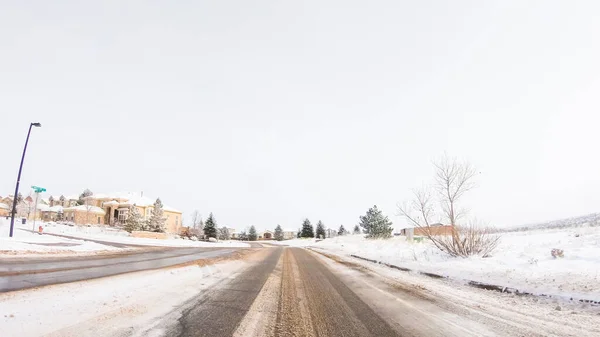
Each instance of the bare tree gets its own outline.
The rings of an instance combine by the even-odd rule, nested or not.
[[[435,187],[439,194],[443,212],[446,216],[450,225],[455,226],[460,218],[465,215],[466,211],[457,209],[457,202],[464,194],[476,186],[474,179],[476,175],[476,171],[472,165],[466,161],[460,162],[455,158],[450,158],[445,153],[442,158],[434,162],[435,170]]]
[[[488,255],[497,247],[500,237],[493,234],[494,230],[485,226],[481,226],[476,220],[462,227],[458,222],[466,215],[466,210],[458,208],[457,203],[464,194],[476,186],[474,179],[477,171],[467,162],[460,162],[456,159],[445,155],[439,160],[434,162],[435,170],[435,178],[433,188],[438,194],[442,212],[448,223],[451,227],[449,236],[443,235],[432,226],[431,219],[434,215],[432,188],[425,187],[413,191],[413,200],[398,206],[399,215],[404,216],[408,222],[420,229],[423,234],[439,249],[453,256],[468,256],[476,254]]]
[[[414,189],[413,192],[414,199],[410,202],[406,202],[402,205],[398,205],[399,215],[404,216],[412,225],[419,227],[429,227],[431,223],[431,219],[434,214],[434,210],[431,191],[430,187],[424,186],[419,189]]]
[[[196,209],[191,215],[191,226],[190,231],[189,229],[190,234],[196,235],[197,237],[201,237],[203,234],[203,228],[204,226],[202,218],[200,212]]]
[[[95,200],[94,200],[90,198],[84,198],[83,201],[85,206],[86,216],[86,224],[91,224],[90,221],[90,215],[93,214],[93,210],[95,209]]]

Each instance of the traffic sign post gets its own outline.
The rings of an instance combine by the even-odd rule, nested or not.
[[[36,221],[37,213],[37,208],[39,197],[39,193],[47,191],[46,190],[46,189],[41,187],[33,186],[30,187],[34,190],[34,191],[36,194],[36,199],[34,209],[34,218],[32,230],[33,231],[35,232]]]

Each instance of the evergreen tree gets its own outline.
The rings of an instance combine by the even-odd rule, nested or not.
[[[248,235],[246,231],[242,231],[238,236],[239,240],[244,241],[248,241]]]
[[[217,238],[217,226],[216,221],[212,213],[210,213],[210,214],[206,221],[205,220],[204,230],[204,234],[206,238],[211,238],[209,237]]]
[[[283,231],[280,225],[277,225],[274,232],[274,239],[278,241],[282,241],[284,237],[283,236]]]
[[[62,194],[59,199],[60,204],[61,206],[66,207],[65,203],[66,201],[66,199]]]
[[[86,189],[80,194],[78,201],[77,200],[78,205],[84,205],[85,203],[85,199],[83,199],[94,194],[93,193],[91,190],[87,189]]]
[[[163,206],[161,201],[158,197],[154,204],[153,209],[147,225],[149,231],[156,232],[164,232],[165,220],[167,219],[163,215]]]
[[[314,238],[314,230],[312,225],[309,220],[310,219],[305,219],[303,222],[301,232],[301,237],[304,238]]]
[[[391,237],[392,229],[392,224],[388,217],[383,215],[381,211],[375,205],[367,211],[366,215],[360,217],[360,221],[359,225],[362,227],[369,238],[387,238]]]
[[[54,205],[55,200],[54,200],[53,196],[50,196],[48,200],[49,202],[49,206],[51,207],[55,206]]]
[[[323,223],[319,220],[316,227],[316,237],[322,239],[324,239],[326,236],[325,229]]]
[[[124,230],[131,233],[132,231],[136,231],[141,230],[144,226],[144,220],[138,209],[135,205],[133,205],[130,210],[127,218],[125,221]]]
[[[221,240],[228,240],[230,239],[230,235],[229,231],[227,227],[223,226],[224,227],[219,228],[218,233],[218,239]]]
[[[256,228],[252,225],[249,230],[248,235],[248,240],[251,241],[256,241],[257,239],[257,233]]]
[[[347,232],[342,224],[339,228],[338,233],[339,236],[342,236],[347,234]]]
[[[355,226],[353,230],[353,234],[361,234],[361,231],[359,226],[358,224],[356,225]]]

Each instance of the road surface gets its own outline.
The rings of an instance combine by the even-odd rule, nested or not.
[[[466,298],[448,300],[433,296],[420,285],[402,283],[371,272],[360,265],[300,248],[277,247],[261,249],[261,255],[253,265],[215,288],[197,295],[166,315],[158,323],[123,335],[143,336],[147,335],[191,337],[202,336],[222,337],[353,336],[377,337],[396,336],[567,336],[591,336],[600,332],[597,328],[582,327],[573,322],[555,322],[552,317],[538,317],[513,306],[497,308],[497,304],[487,305],[485,297],[481,302]]]
[[[521,336],[600,336],[600,324],[595,311],[584,312],[577,304],[557,312],[555,302],[542,303],[540,299],[503,294],[465,287],[449,281],[427,278],[325,253],[294,247],[264,247],[244,250],[223,259],[209,261],[200,268],[191,267],[174,270],[135,273],[82,283],[43,287],[35,290],[0,294],[0,335],[19,336],[153,336],[276,337],[399,336],[438,337]],[[137,266],[159,262],[227,254],[228,249],[218,249],[177,256],[181,250],[162,251],[114,260],[78,260],[67,265],[78,268],[63,271],[82,277],[93,276],[95,270],[118,269],[122,266]],[[26,275],[39,283],[38,275],[60,274],[63,263],[55,261],[44,265],[3,266],[4,279],[24,270],[43,272]],[[102,261],[115,262],[103,267]]]
[[[234,248],[163,248],[128,252],[124,254],[87,257],[61,257],[53,259],[46,258],[42,259],[12,260],[0,261],[0,292],[4,292],[46,285],[77,281],[115,275],[130,272],[167,267],[175,265],[188,263],[197,260],[230,255],[238,249]]]

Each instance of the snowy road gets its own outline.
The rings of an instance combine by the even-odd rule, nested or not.
[[[6,260],[0,261],[0,292],[6,292],[40,286],[84,280],[144,270],[160,268],[187,263],[195,260],[226,256],[238,250],[234,248],[172,248],[168,249],[152,249],[137,251],[132,251],[115,255],[110,255],[91,257],[68,257],[16,260]]]
[[[556,323],[556,317],[540,316],[540,309],[529,311],[519,305],[518,299],[508,306],[499,304],[494,297],[480,299],[483,292],[474,291],[453,296],[466,296],[461,299],[436,296],[423,285],[399,282],[370,271],[362,265],[298,248],[268,248],[261,251],[261,255],[252,266],[205,292],[199,294],[164,316],[157,324],[133,334],[140,337],[151,334],[188,337],[201,336],[234,337],[261,336],[507,336],[591,336],[600,333],[597,323],[590,326],[575,322]]]
[[[558,336],[600,336],[599,308],[541,298],[498,293],[468,287],[448,281],[428,278],[341,256],[332,255],[327,251],[314,251],[293,247],[269,247],[237,250],[224,258],[206,259],[185,267],[153,270],[69,284],[62,284],[23,291],[0,294],[0,336],[213,336],[217,337],[340,336]],[[198,254],[224,254],[230,247]]]

